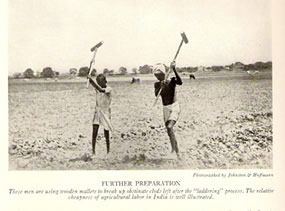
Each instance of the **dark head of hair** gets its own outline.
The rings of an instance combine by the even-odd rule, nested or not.
[[[103,74],[99,74],[96,78],[96,82],[103,88],[107,87],[106,86],[107,81],[105,76]]]

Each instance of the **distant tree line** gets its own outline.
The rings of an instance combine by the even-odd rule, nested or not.
[[[228,71],[239,70],[243,71],[254,70],[272,70],[272,62],[270,61],[268,62],[258,62],[251,64],[244,64],[240,62],[236,62],[231,64],[232,65],[220,66],[214,66],[202,67],[204,66],[196,67],[180,67],[182,68],[177,67],[177,71],[180,72],[188,72],[190,73],[199,71],[199,70],[216,72],[223,71]]]
[[[241,70],[247,71],[250,70],[272,70],[272,62],[270,61],[268,62],[258,62],[251,64],[244,64],[240,62],[236,62],[229,65],[224,66],[220,66],[214,65],[216,66],[202,67],[204,66],[196,67],[177,67],[177,72],[186,72],[190,73],[200,71],[198,70],[207,71],[211,71],[216,72],[224,70],[226,71]],[[36,72],[30,68],[26,69],[23,73],[16,73],[12,76],[15,78],[54,78],[59,76],[61,74],[57,71],[55,71],[50,67],[46,67],[40,72]],[[79,77],[86,77],[89,73],[89,69],[86,65],[78,70],[75,68],[70,68],[69,72],[69,76],[74,77],[78,76]],[[130,74],[149,74],[153,72],[153,66],[145,64],[145,65],[141,66],[132,69]],[[103,69],[103,73],[110,75],[116,74],[123,75],[128,74],[128,69],[123,66],[119,68],[117,73],[113,70],[106,69],[108,68]],[[96,75],[97,71],[96,69],[92,69],[91,75],[94,76]]]
[[[61,74],[57,71],[55,71],[50,67],[47,67],[43,68],[42,72],[38,72],[35,74],[34,70],[33,70],[30,68],[26,69],[23,73],[16,73],[12,76],[15,78],[37,78],[53,78],[58,76]]]

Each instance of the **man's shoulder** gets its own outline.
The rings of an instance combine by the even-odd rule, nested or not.
[[[160,85],[161,82],[160,81],[156,81],[154,84],[155,87],[161,86]]]
[[[175,78],[177,77],[172,77],[169,82],[171,84],[176,84],[177,79]]]

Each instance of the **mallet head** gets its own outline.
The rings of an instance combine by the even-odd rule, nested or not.
[[[188,42],[188,40],[185,33],[183,32],[182,31],[181,35],[184,42],[186,45]]]
[[[92,53],[95,49],[100,47],[104,42],[102,41],[98,43],[93,47],[92,46],[91,51]]]

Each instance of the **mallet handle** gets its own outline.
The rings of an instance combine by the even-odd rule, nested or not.
[[[182,39],[181,41],[174,57],[173,61],[174,63],[178,55],[180,50],[183,43],[184,42],[188,43],[188,40],[185,40],[185,42],[183,37],[182,35]],[[153,105],[154,107],[158,99],[161,92],[161,88],[160,88],[157,95]],[[171,71],[171,70],[170,68],[166,75],[164,80],[166,81]],[[186,37],[185,33],[184,36]],[[171,64],[170,67],[171,69]]]
[[[97,50],[97,48],[95,48],[93,56],[91,61],[90,62],[89,71],[88,76],[91,76],[92,70],[92,66],[93,66],[95,62],[95,58]],[[90,87],[89,86],[89,79],[87,79],[87,83],[86,88]]]
[[[176,53],[173,60],[174,63],[178,55],[182,45],[184,41],[182,40],[184,39],[182,39]],[[154,104],[152,105],[155,106],[158,100],[160,94],[162,90],[161,88],[160,88],[155,100]],[[166,81],[168,78],[172,69],[171,70],[171,66],[169,70],[167,73],[164,81]]]
[[[176,59],[180,51],[182,45],[184,41],[183,39],[182,39],[176,53],[174,58],[173,61],[176,61]]]

